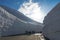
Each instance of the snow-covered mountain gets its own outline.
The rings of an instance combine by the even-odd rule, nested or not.
[[[25,31],[33,31],[38,32],[42,31],[43,25],[42,24],[35,21],[27,17],[23,14],[19,12],[18,11],[8,7],[4,6],[1,5],[0,8],[0,36],[5,36],[18,34],[25,33]]]

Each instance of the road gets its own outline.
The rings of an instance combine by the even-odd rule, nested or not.
[[[39,33],[35,33],[37,34],[27,35],[15,36],[5,37],[1,37],[0,40],[44,40],[44,37]]]

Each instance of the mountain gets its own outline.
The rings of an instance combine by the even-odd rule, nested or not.
[[[25,16],[25,15],[14,9],[10,8],[9,7],[0,5],[0,36],[4,36],[13,35],[25,33],[27,31],[33,31],[38,32],[42,31],[43,24],[42,26],[42,24],[35,21]]]

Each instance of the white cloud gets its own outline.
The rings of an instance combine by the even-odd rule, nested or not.
[[[21,6],[20,4],[20,8],[17,10],[19,11],[28,17],[38,22],[44,23],[43,22],[43,21],[45,14],[44,15],[41,9],[41,5],[40,7],[38,3],[33,3],[32,0],[29,0],[31,1],[26,3],[24,2]]]

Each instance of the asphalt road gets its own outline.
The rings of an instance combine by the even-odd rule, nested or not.
[[[26,35],[16,36],[4,37],[0,37],[0,40],[44,40],[44,36],[43,38],[42,34],[38,33],[30,35]]]

